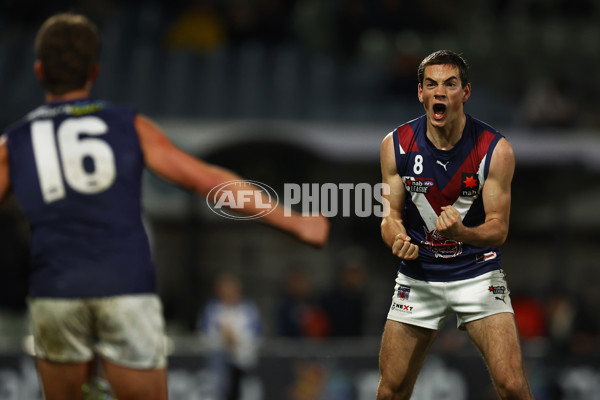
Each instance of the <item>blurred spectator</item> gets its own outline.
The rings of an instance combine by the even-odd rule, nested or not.
[[[293,380],[287,390],[287,395],[284,397],[289,400],[314,400],[318,399],[337,400],[342,400],[355,398],[353,391],[353,386],[350,377],[345,373],[344,368],[330,363],[323,363],[316,361],[305,361],[294,364]]]
[[[352,337],[361,336],[363,332],[365,317],[365,305],[366,301],[365,284],[365,269],[362,258],[357,256],[345,261],[338,274],[338,277],[332,290],[323,297],[323,307],[329,317],[331,324],[331,336],[336,337]]]
[[[523,120],[529,126],[533,128],[564,128],[575,127],[577,120],[574,104],[568,96],[567,83],[564,79],[556,79],[540,78],[533,81],[527,89],[524,98],[522,105]]]
[[[258,353],[262,332],[262,321],[257,307],[252,301],[243,297],[241,281],[234,274],[224,273],[215,278],[215,297],[208,302],[198,320],[198,328],[205,337],[210,347],[210,354],[209,358],[210,366],[216,374],[216,394],[218,399],[233,400],[241,398],[241,390],[243,381],[255,368],[258,361]]]
[[[544,306],[535,296],[525,295],[520,296],[514,296],[512,299],[512,304],[515,314],[515,318],[520,338],[526,340],[547,337],[546,320],[546,314]]]
[[[282,336],[298,338],[302,337],[317,338],[321,338],[329,336],[330,332],[330,322],[326,313],[317,303],[316,298],[310,278],[306,273],[300,270],[295,269],[288,272],[285,278],[285,291],[279,300],[276,313],[277,325],[277,333]]]
[[[547,304],[548,326],[548,332],[552,345],[553,350],[561,353],[586,354],[599,350],[598,345],[598,325],[596,316],[589,311],[585,303],[575,300],[576,296],[572,294],[557,292],[549,300]]]
[[[224,22],[218,12],[216,5],[215,0],[193,0],[187,8],[182,11],[168,30],[166,36],[166,43],[169,48],[176,50],[185,50],[203,53],[215,51],[224,45],[226,38],[226,30]]]
[[[573,334],[576,311],[575,307],[568,296],[558,293],[550,298],[547,305],[548,325],[548,333],[554,348],[562,351],[568,348],[568,344]]]

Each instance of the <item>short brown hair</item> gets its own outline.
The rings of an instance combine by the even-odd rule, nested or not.
[[[424,75],[424,71],[427,66],[434,65],[452,65],[458,68],[459,72],[459,77],[461,81],[462,87],[464,87],[469,83],[468,70],[468,66],[466,61],[461,55],[449,50],[439,50],[427,56],[420,64],[418,68],[418,78],[419,84],[423,85]]]
[[[37,58],[41,61],[44,75],[42,83],[45,89],[54,94],[60,95],[70,91],[80,89],[84,87],[97,61],[100,48],[100,39],[97,28],[89,19],[82,15],[67,13],[53,15],[43,23],[37,34],[35,41],[35,51]]]

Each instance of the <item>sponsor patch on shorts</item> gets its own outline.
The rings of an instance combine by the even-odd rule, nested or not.
[[[409,298],[411,288],[409,286],[399,285],[397,291],[397,297],[402,300],[408,300]]]
[[[391,309],[393,311],[398,311],[406,313],[412,313],[413,307],[406,304],[404,304],[396,303],[395,300],[392,304]]]
[[[491,293],[496,294],[505,294],[506,290],[506,287],[504,286],[495,286],[491,285],[488,289]]]

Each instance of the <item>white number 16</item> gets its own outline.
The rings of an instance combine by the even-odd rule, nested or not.
[[[96,136],[105,134],[108,130],[106,123],[98,117],[92,116],[66,119],[58,126],[57,133],[58,149],[54,137],[54,123],[50,120],[35,121],[31,127],[31,135],[36,166],[42,194],[45,202],[50,203],[66,197],[64,182],[75,191],[87,194],[93,194],[101,192],[109,188],[115,180],[116,170],[113,150],[104,140],[92,137],[80,137],[81,134]],[[84,166],[84,160],[88,156],[93,162],[93,171],[89,172]],[[64,174],[64,181],[61,172],[61,167]]]

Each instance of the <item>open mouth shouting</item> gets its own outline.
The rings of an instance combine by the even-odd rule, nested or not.
[[[437,103],[433,105],[433,115],[436,120],[439,120],[443,118],[445,114],[446,110],[446,105],[441,103]]]

